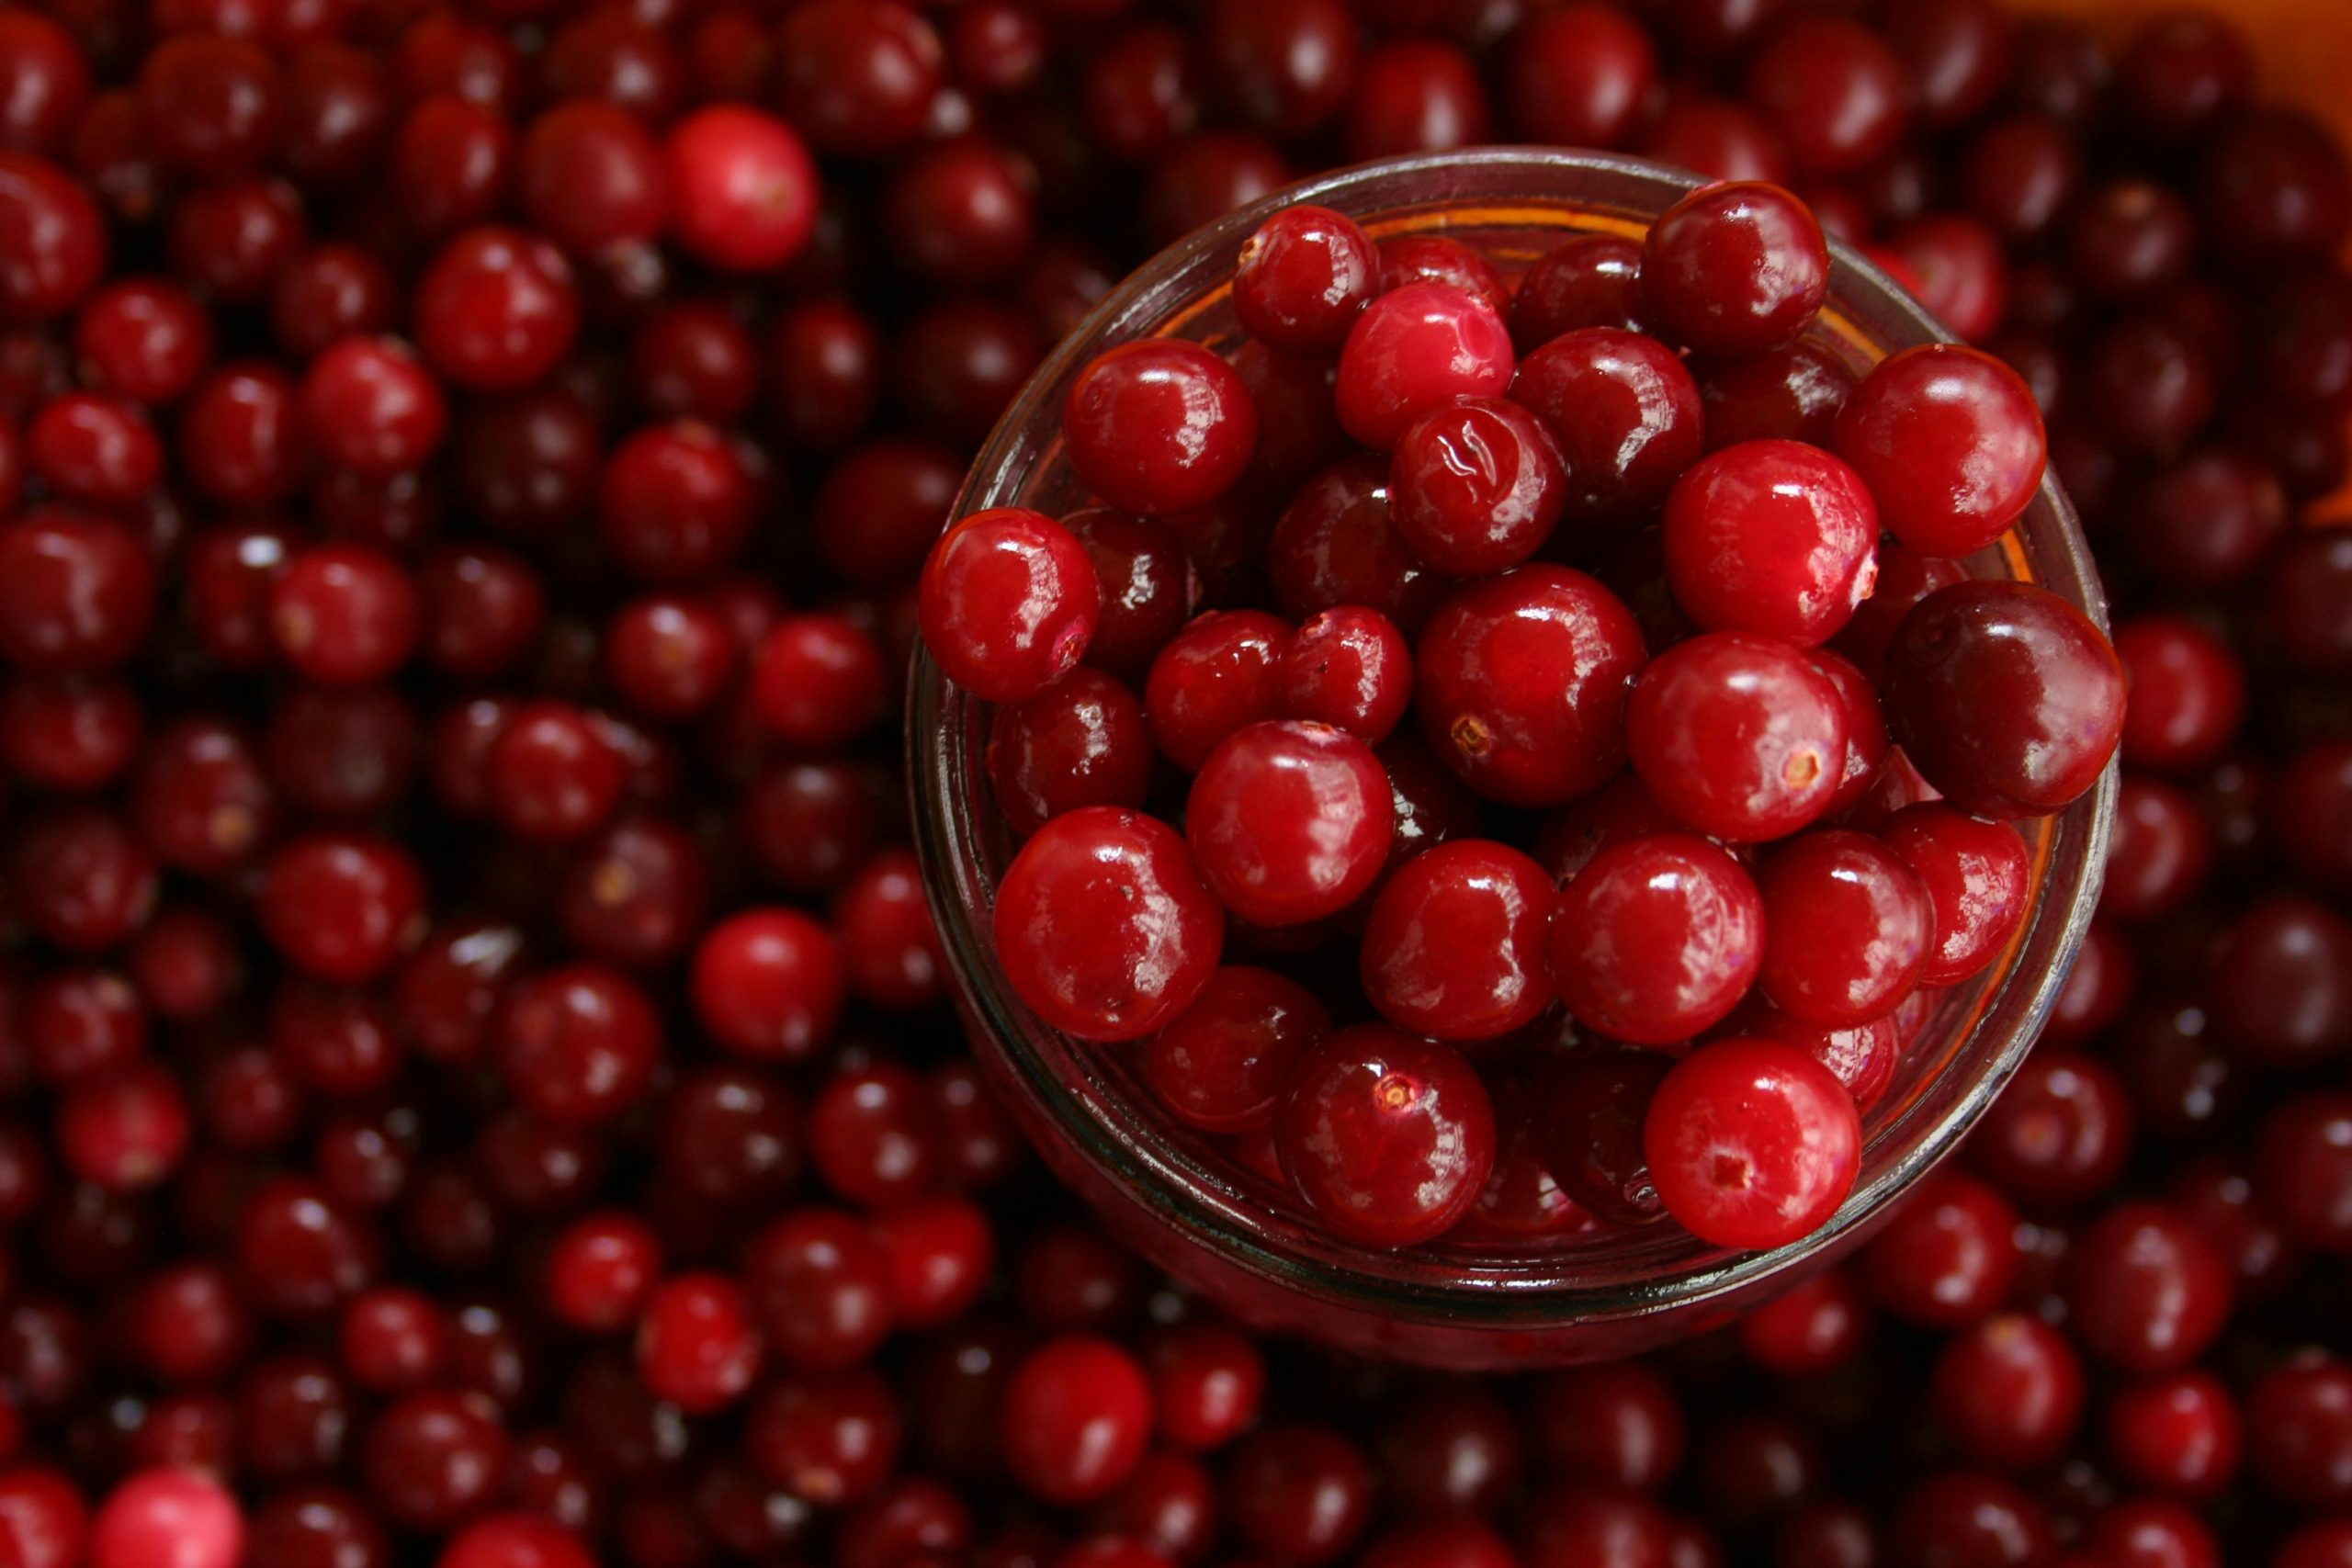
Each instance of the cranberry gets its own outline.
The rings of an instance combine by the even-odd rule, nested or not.
[[[2064,1207],[2086,1201],[2111,1186],[2130,1154],[2134,1122],[2128,1091],[2114,1069],[2098,1060],[2054,1049],[2030,1058],[1981,1123],[1970,1148],[1975,1164],[2020,1201],[2041,1207]]]
[[[1066,1506],[1102,1497],[1127,1478],[1143,1457],[1152,1421],[1152,1387],[1144,1371],[1131,1356],[1107,1341],[1076,1335],[1050,1341],[1024,1358],[1003,1391],[1000,1428],[1006,1465],[1018,1483],[1041,1499]]]
[[[1393,1023],[1445,1040],[1493,1039],[1531,1023],[1552,998],[1542,944],[1552,901],[1549,880],[1533,860],[1500,842],[1465,838],[1428,850],[1395,870],[1375,897],[1367,917],[1360,966],[1366,996]]]
[[[542,378],[569,350],[578,328],[581,305],[570,269],[553,247],[522,231],[486,226],[468,231],[441,248],[418,279],[413,310],[416,339],[427,359],[447,379],[471,391],[517,391]]]
[[[237,1502],[218,1481],[192,1471],[154,1469],[138,1472],[116,1486],[93,1516],[88,1538],[92,1568],[128,1568],[146,1564],[168,1564],[170,1568],[232,1568],[242,1560],[245,1542],[245,1521]]]
[[[1976,818],[1939,804],[1924,803],[1901,809],[1880,827],[1879,835],[1921,880],[1933,913],[1932,942],[1919,976],[1922,985],[1950,986],[1970,977],[1990,964],[2023,919],[2028,900],[2030,857],[2023,841],[2010,827]]]
[[[1183,512],[1210,503],[1238,479],[1257,443],[1257,414],[1249,391],[1231,367],[1204,348],[1177,340],[1148,340],[1109,350],[1084,367],[1072,384],[1062,418],[1069,461],[1081,480],[1111,506],[1139,513]]]
[[[1498,314],[1481,299],[1439,283],[1410,283],[1378,297],[1351,325],[1340,355],[1336,397],[1340,423],[1359,443],[1382,449],[1392,447],[1417,419],[1454,397],[1498,397],[1510,383],[1514,363],[1509,332]]]
[[[1389,520],[1388,468],[1376,455],[1365,454],[1332,465],[1302,485],[1283,510],[1266,546],[1265,572],[1283,612],[1301,621],[1329,610],[1354,605],[1376,610],[1410,633],[1426,622],[1443,585],[1412,553]]]
[[[2242,1420],[2238,1405],[2226,1387],[2209,1371],[2191,1370],[2137,1382],[2117,1389],[2106,1401],[2103,1421],[2107,1447],[2119,1472],[2131,1483],[2199,1500],[2211,1497],[2235,1476],[2242,1447]]]
[[[1275,1140],[1288,1179],[1321,1220],[1345,1239],[1374,1247],[1401,1247],[1438,1236],[1461,1219],[1480,1194],[1495,1155],[1493,1110],[1476,1073],[1457,1053],[1378,1025],[1342,1031],[1306,1049],[1292,1071],[1289,1089],[1276,1112]]]
[[[7,264],[0,268],[0,317],[12,321],[35,321],[63,314],[86,295],[105,267],[107,249],[105,227],[97,208],[85,190],[55,164],[28,152],[0,149],[0,236],[7,237]]]
[[[1511,388],[1512,398],[1535,412],[1555,437],[1569,477],[1566,519],[1579,528],[1619,529],[1650,513],[1663,501],[1675,479],[1702,455],[1702,407],[1696,384],[1679,358],[1657,340],[1612,327],[1595,326],[1564,333],[1530,354]]]
[[[1425,563],[1451,576],[1476,577],[1519,565],[1540,550],[1562,514],[1568,479],[1552,440],[1533,416],[1517,404],[1497,400],[1462,400],[1427,414],[1404,431],[1390,456],[1391,519],[1400,537]]]
[[[1718,847],[1689,835],[1659,833],[1638,836],[1600,850],[1572,879],[1552,912],[1546,942],[1549,973],[1563,1002],[1578,1021],[1612,1038],[1638,1043],[1667,1044],[1697,1035],[1727,1014],[1755,979],[1765,947],[1764,907],[1746,871]]]
[[[794,12],[777,38],[781,101],[793,105],[797,122],[821,151],[862,157],[888,152],[914,139],[922,129],[943,72],[943,48],[930,23],[916,12],[888,0],[828,0]]]
[[[1713,631],[1670,649],[1651,662],[1635,681],[1626,712],[1626,747],[1641,781],[1670,815],[1690,827],[1729,840],[1780,838],[1826,811],[1842,775],[1849,727],[1836,682],[1789,646],[1744,633]]]
[[[1736,355],[1783,347],[1809,323],[1826,298],[1828,256],[1814,216],[1791,195],[1771,186],[1732,184],[1709,186],[1682,199],[1652,224],[1645,240],[1640,269],[1641,299],[1645,311],[1678,340],[1702,353]]]
[[[921,611],[924,640],[951,679],[989,701],[1012,702],[1036,695],[1070,670],[1083,655],[1102,614],[1099,581],[1082,546],[1066,528],[1041,514],[1013,507],[975,513],[954,525],[926,560],[922,577]]]
[[[1423,730],[1440,759],[1475,790],[1518,806],[1556,804],[1587,793],[1615,771],[1627,707],[1626,683],[1642,659],[1642,639],[1628,610],[1597,581],[1564,568],[1536,565],[1454,592],[1431,619],[1419,650],[1416,696]]]
[[[2083,614],[2048,592],[2022,582],[1976,581],[1948,586],[1928,596],[1906,616],[1888,651],[1885,692],[1893,734],[1925,776],[1959,807],[1995,817],[2046,815],[2062,807],[2091,787],[2115,749],[2123,725],[2121,669],[2115,654]],[[1954,744],[1964,732],[1983,738],[1975,746]],[[2007,715],[2007,723],[1988,719],[1994,711]]]
[[[1272,215],[1246,243],[1236,265],[1233,303],[1243,326],[1261,341],[1280,352],[1303,354],[1336,351],[1344,343],[1356,319],[1374,298],[1379,276],[1380,256],[1372,241],[1349,219],[1328,209],[1298,204]]]
[[[2067,1296],[2073,1328],[2094,1356],[2125,1371],[2144,1373],[2176,1371],[2194,1360],[2220,1332],[2227,1317],[2231,1292],[2230,1274],[2217,1249],[2177,1212],[2154,1203],[2126,1203],[2109,1210],[2077,1236],[2070,1258]]]
[[[437,1560],[437,1568],[591,1568],[594,1559],[575,1534],[555,1522],[530,1513],[496,1514],[474,1521],[452,1536]]]
[[[695,1010],[704,1028],[727,1050],[754,1060],[800,1060],[810,1056],[831,1038],[843,1006],[844,982],[837,940],[823,924],[799,910],[777,908],[740,911],[704,932],[694,954],[690,989]]]
[[[1835,636],[1871,592],[1876,577],[1877,512],[1859,476],[1830,454],[1791,441],[1754,441],[1724,448],[1686,471],[1668,495],[1662,525],[1666,569],[1678,603],[1703,627],[1778,637],[1806,646]]]
[[[1371,1505],[1372,1472],[1359,1448],[1338,1429],[1317,1424],[1296,1422],[1265,1427],[1238,1445],[1227,1464],[1224,1494],[1233,1529],[1246,1546],[1281,1560],[1312,1565],[1345,1556],[1364,1527]]]
[[[1232,914],[1259,926],[1298,925],[1336,913],[1366,893],[1385,865],[1394,817],[1386,776],[1368,746],[1351,735],[1320,725],[1286,721],[1249,726],[1227,738],[1205,759],[1193,782],[1185,810],[1186,838],[1203,882]]]
[[[1642,28],[1615,9],[1599,5],[1575,5],[1534,17],[1514,32],[1508,44],[1502,92],[1510,120],[1527,141],[1597,148],[1622,148],[1634,127],[1657,72],[1657,49]]]
[[[807,150],[792,128],[769,116],[737,106],[705,107],[669,127],[664,150],[671,195],[670,232],[682,247],[698,259],[723,269],[746,272],[764,270],[790,261],[807,244],[816,221],[817,175]]]
[[[1838,455],[1853,465],[1878,502],[1883,520],[1903,543],[1927,555],[1958,556],[1971,553],[2001,536],[2031,502],[2045,465],[2045,438],[2030,392],[2015,373],[1985,355],[1953,345],[1931,345],[1901,353],[1873,367],[1838,414],[1834,444]]]
[[[1222,913],[1199,881],[1181,837],[1163,824],[1120,807],[1090,807],[1056,818],[1025,844],[999,886],[994,918],[998,955],[1017,994],[1050,1023],[1085,1039],[1117,1040],[1138,1037],[1162,1025],[1196,995],[1214,968],[1222,935]]]

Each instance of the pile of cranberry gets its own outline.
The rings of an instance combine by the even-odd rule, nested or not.
[[[1817,8],[1792,0],[12,0],[0,6],[0,1508],[8,1568],[1186,1568],[1208,1562],[1431,1568],[2232,1564],[2338,1568],[2352,1561],[2352,1373],[2342,1335],[2352,1222],[2352,530],[2331,523],[2352,398],[2351,180],[2327,132],[2256,102],[2245,41],[2211,16],[2172,16],[2109,41],[1970,0]],[[963,1049],[903,827],[895,707],[922,568],[976,443],[1089,302],[1159,245],[1317,167],[1493,140],[1615,148],[1791,191],[2030,387],[2117,604],[2125,784],[2102,916],[2049,1032],[1968,1147],[1857,1258],[1720,1333],[1651,1360],[1512,1379],[1446,1379],[1252,1338],[1099,1235],[1023,1153]],[[1269,546],[1209,506],[1179,542],[1204,596],[1120,655],[1097,617],[1088,666],[1131,689],[1195,612],[1273,608],[1306,720],[1355,734],[1340,671],[1378,624],[1340,615],[1299,660],[1292,608],[1367,565],[1313,549],[1250,602]],[[1564,1196],[1500,1101],[1501,1213],[1543,1217]],[[1589,558],[1656,654],[1681,597],[1623,592],[1666,568]],[[1341,410],[1266,389],[1285,361],[1241,354],[1261,465],[1284,445],[1269,410]],[[1106,460],[1090,554],[1159,539]],[[1901,542],[1840,639],[1930,583]],[[1340,470],[1329,515],[1388,469],[1377,455]],[[1896,493],[1826,430],[1889,525]],[[1424,613],[1351,589],[1351,604],[1430,636]],[[1513,361],[1558,334],[1507,309]],[[1413,798],[1447,799],[1463,781],[1433,754]],[[1792,359],[1779,385],[1810,409],[1823,387]],[[1729,407],[1772,400],[1693,376]]]
[[[2031,897],[2028,845],[2004,820],[2058,812],[2095,784],[2119,743],[2126,700],[2117,655],[2083,611],[2030,581],[1969,579],[1962,560],[2007,534],[2035,494],[2046,464],[2043,424],[2025,382],[1983,350],[1935,344],[1891,356],[1857,383],[1827,345],[1800,343],[1827,299],[1829,254],[1811,212],[1779,186],[1726,181],[1688,195],[1634,241],[1580,236],[1534,260],[1513,288],[1461,242],[1423,234],[1382,248],[1339,211],[1296,205],[1271,216],[1240,248],[1231,302],[1257,353],[1246,370],[1198,343],[1166,338],[1114,345],[1077,372],[1061,425],[1069,467],[1100,501],[1068,522],[1010,507],[959,519],[930,554],[918,600],[923,639],[950,679],[998,703],[988,745],[997,796],[1025,840],[995,890],[994,949],[1013,990],[1048,1024],[1091,1042],[1143,1040],[1140,1075],[1178,1123],[1260,1140],[1254,1158],[1338,1236],[1378,1247],[1498,1230],[1530,1242],[1668,1216],[1720,1247],[1775,1247],[1819,1229],[1854,1187],[1868,1111],[1944,987],[1982,973],[2020,925]],[[1526,1148],[1566,1200],[1528,1214],[1498,1213],[1498,1150],[1497,1100],[1522,1100]],[[1228,586],[1248,603],[1191,618],[1187,541],[1211,530],[1265,540]],[[1178,825],[1147,814],[1156,749],[1188,778]],[[1228,939],[1282,968],[1219,964]],[[1352,963],[1323,952],[1337,927],[1356,935]]]

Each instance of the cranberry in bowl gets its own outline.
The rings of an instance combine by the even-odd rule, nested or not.
[[[924,575],[910,722],[918,847],[958,998],[978,1051],[1048,1164],[1135,1247],[1247,1321],[1396,1359],[1475,1368],[1614,1357],[1713,1325],[1838,1257],[1961,1137],[2029,1050],[2089,923],[2111,810],[2122,689],[2089,556],[2044,466],[2040,419],[2014,375],[1967,349],[1772,186],[1715,186],[1624,159],[1504,149],[1375,163],[1282,193],[1183,240],[1118,288],[1036,374],[985,446]]]

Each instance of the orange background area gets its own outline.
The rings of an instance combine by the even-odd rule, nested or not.
[[[2293,102],[2330,121],[2341,135],[2352,141],[2352,0],[2202,0],[2203,4],[2239,21],[2252,38],[2259,60],[2258,90],[2263,97]],[[2181,7],[2186,0],[2018,0],[2022,10],[2072,17],[2092,22],[2112,41],[2119,41],[2132,24],[2152,14]]]

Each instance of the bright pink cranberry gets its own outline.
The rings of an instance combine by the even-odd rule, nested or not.
[[[1451,576],[1476,578],[1510,569],[1532,558],[1548,539],[1566,504],[1568,478],[1553,440],[1534,416],[1519,404],[1494,399],[1464,399],[1433,411],[1405,430],[1390,454],[1390,520],[1404,541],[1429,567]]]
[[[1827,452],[1792,441],[1751,441],[1722,449],[1690,468],[1669,492],[1661,525],[1666,570],[1677,602],[1699,625],[1709,629],[1750,632],[1808,646],[1823,643],[1841,629],[1875,585],[1878,518],[1871,498],[1854,471]]]
[[[1644,657],[1641,634],[1629,609],[1596,580],[1564,568],[1540,563],[1454,591],[1431,618],[1419,649],[1416,701],[1423,733],[1441,761],[1478,793],[1510,805],[1558,805],[1593,789],[1618,770],[1629,685]]]
[[[1669,1214],[1702,1239],[1724,1247],[1756,1249],[1782,1246],[1818,1230],[1850,1191],[1860,1168],[1861,1134],[1852,1100],[1827,1069],[1792,1047],[1774,1040],[1725,1040],[1704,1045],[1668,1072],[1648,1109],[1644,1137],[1651,1174]]]
[[[1345,1239],[1381,1248],[1406,1246],[1435,1238],[1457,1223],[1476,1201],[1494,1161],[1494,1111],[1477,1074],[1458,1053],[1385,1027],[1366,1024],[1340,1032],[1305,1053],[1275,1116],[1275,1138],[1285,1173],[1320,1220]]]
[[[820,183],[816,168],[798,135],[780,119],[734,105],[714,105],[689,115],[669,127],[665,147],[671,192],[670,232],[681,247],[703,262],[728,271],[756,272],[782,265],[798,254],[808,243],[817,220]]]
[[[1107,506],[1153,515],[1190,511],[1217,500],[1240,476],[1258,443],[1258,410],[1239,374],[1219,355],[1197,344],[1174,339],[1150,339],[1119,345],[1095,357],[1074,378],[1062,414],[1069,462],[1079,477]]]
[[[923,639],[950,679],[988,701],[1014,702],[1038,694],[1073,668],[1083,656],[1101,615],[1100,583],[1085,549],[1065,527],[1042,514],[1016,508],[998,508],[967,516],[947,531],[924,565],[919,591]]]
[[[1613,327],[1589,327],[1557,336],[1528,355],[1510,395],[1534,412],[1553,434],[1568,474],[1566,525],[1578,529],[1614,531],[1645,517],[1662,502],[1673,483],[1703,452],[1703,418],[1698,388],[1678,355],[1654,338]]]
[[[1223,936],[1223,912],[1200,881],[1182,839],[1168,825],[1133,811],[1091,806],[1056,818],[1023,846],[999,885],[992,921],[998,959],[1017,995],[1053,1026],[1087,1040],[1115,1041],[1139,1037],[1166,1023],[1194,998],[1216,968]]]
[[[1545,945],[1549,972],[1563,1003],[1577,1021],[1613,1039],[1657,1046],[1690,1039],[1729,1014],[1755,978],[1765,947],[1764,907],[1747,873],[1719,847],[1689,834],[1657,833],[1633,838],[1600,851],[1563,890],[1551,914]]]
[[[1296,926],[1335,914],[1368,892],[1385,863],[1394,826],[1387,774],[1364,741],[1329,726],[1275,720],[1250,726],[1226,739],[1205,761],[1193,780],[1185,808],[1185,832],[1201,879],[1232,914],[1256,926]]]
[[[2115,750],[2124,721],[2124,682],[2115,652],[2083,612],[2045,590],[2019,581],[1974,581],[1937,590],[1906,616],[1888,651],[1884,694],[1892,733],[1927,780],[1962,808],[1992,817],[2040,816],[2058,811],[2091,787]]]
[[[1918,876],[1928,896],[1934,917],[1932,944],[1918,978],[1923,986],[1951,986],[1971,977],[1991,964],[2022,921],[2030,899],[2030,854],[2020,836],[2007,824],[1985,821],[1935,802],[1905,807],[1879,828],[1879,835]]]
[[[1272,349],[1292,354],[1329,353],[1340,349],[1359,314],[1372,302],[1378,286],[1381,256],[1372,241],[1348,217],[1327,209],[1301,203],[1272,215],[1244,244],[1237,260],[1233,288],[1234,309],[1244,328]]]
[[[1728,355],[1757,353],[1785,346],[1812,321],[1828,295],[1828,255],[1820,227],[1804,203],[1776,186],[1751,183],[1710,185],[1682,198],[1653,223],[1644,241],[1640,272],[1641,299],[1648,313],[1669,337],[1701,353]]]
[[[1552,902],[1551,881],[1532,860],[1505,843],[1466,838],[1431,848],[1396,869],[1380,889],[1369,912],[1361,952],[1361,973],[1366,997],[1398,1026],[1448,1040],[1473,1041],[1495,1038],[1532,1022],[1553,998],[1544,966],[1544,934]]]
[[[1144,1456],[1152,1424],[1152,1388],[1142,1368],[1124,1350],[1103,1339],[1074,1336],[1049,1341],[1026,1356],[1003,1390],[999,1428],[1004,1461],[1014,1480],[1033,1495],[1067,1506],[1102,1496],[1125,1480]]]
[[[234,1498],[218,1481],[192,1471],[147,1470],[127,1478],[107,1495],[92,1520],[89,1541],[91,1568],[232,1568],[243,1560],[245,1531],[243,1517]]]
[[[1340,423],[1358,443],[1384,451],[1394,446],[1412,423],[1457,397],[1499,397],[1510,385],[1515,362],[1509,330],[1493,307],[1476,296],[1439,283],[1410,283],[1378,297],[1353,323],[1342,349],[1335,394]]]
[[[1626,745],[1636,773],[1660,806],[1688,827],[1730,841],[1754,841],[1786,836],[1826,811],[1839,784],[1849,736],[1844,706],[1836,684],[1789,645],[1739,632],[1710,632],[1669,649],[1642,671],[1626,708]]]
[[[473,1521],[449,1538],[435,1561],[435,1568],[594,1568],[595,1560],[576,1534],[556,1522],[534,1513],[499,1513]]]
[[[1838,414],[1833,447],[1859,473],[1878,504],[1880,518],[1903,544],[1927,556],[1967,556],[2002,536],[2032,501],[2045,468],[2046,446],[2041,415],[2024,381],[1991,355],[1956,345],[1933,344],[1903,351],[1873,367]]]

